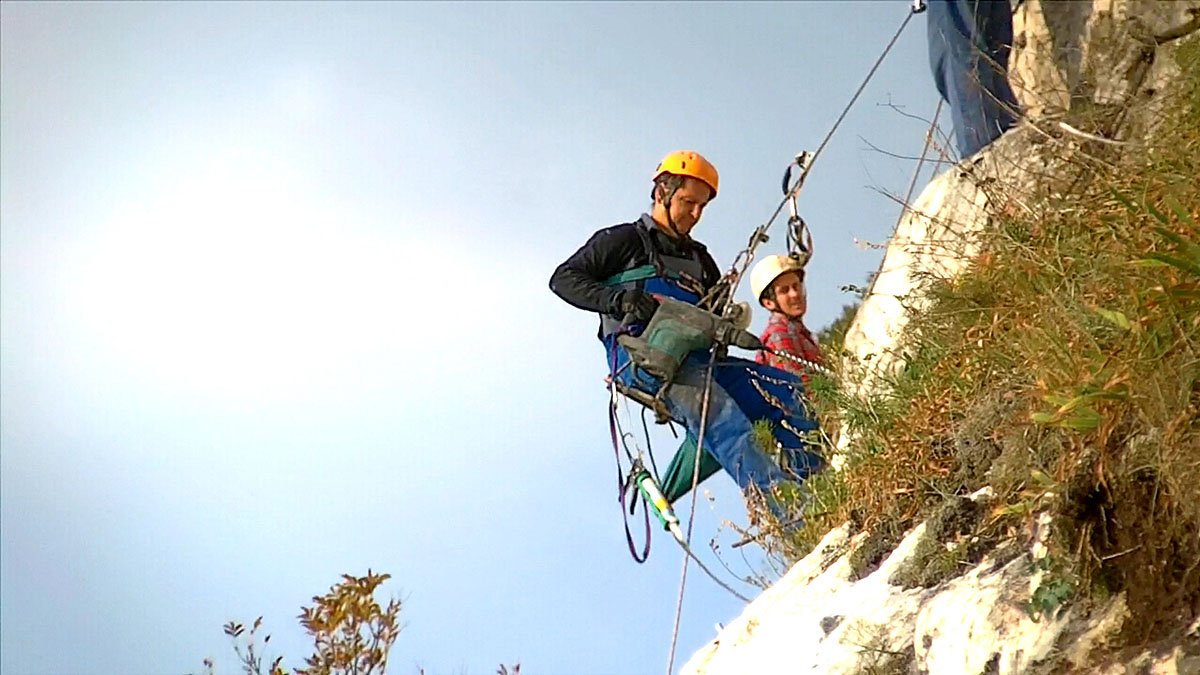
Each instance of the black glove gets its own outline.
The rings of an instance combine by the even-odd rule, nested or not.
[[[648,322],[659,306],[659,302],[650,295],[639,289],[630,289],[622,292],[619,304],[623,317],[623,321],[642,323]]]

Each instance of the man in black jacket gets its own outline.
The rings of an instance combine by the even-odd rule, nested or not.
[[[715,168],[697,153],[671,153],[660,166],[652,195],[654,211],[633,222],[621,224],[598,231],[573,255],[555,270],[550,283],[551,289],[570,304],[614,320],[629,316],[645,323],[659,305],[640,282],[657,277],[659,263],[667,267],[667,281],[675,285],[680,294],[694,294],[693,304],[720,279],[720,271],[705,246],[689,237],[705,206],[716,195],[717,175]],[[615,276],[631,271],[620,283],[606,284]],[[662,168],[669,162],[674,171],[688,173],[672,173]],[[607,331],[602,323],[601,339]]]
[[[620,332],[640,333],[660,305],[655,295],[696,304],[720,281],[720,270],[704,246],[690,237],[706,206],[718,193],[718,175],[715,167],[695,151],[681,151],[668,154],[654,171],[651,212],[636,220],[597,231],[585,244],[553,272],[550,289],[571,305],[600,315],[599,337],[605,346],[611,375],[623,385],[654,394],[662,384],[657,379],[630,363],[628,352],[616,341]],[[785,372],[744,359],[728,358],[718,361],[713,370],[708,410],[705,448],[745,491],[754,488],[768,495],[782,482],[802,480],[823,465],[823,460],[811,450],[818,425],[805,412],[802,386],[797,378]],[[691,353],[673,379],[664,400],[672,416],[685,425],[691,438],[698,437],[709,358],[706,350]],[[760,449],[753,440],[752,422],[761,419],[771,420],[777,448]]]

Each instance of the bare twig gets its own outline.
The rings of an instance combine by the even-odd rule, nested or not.
[[[885,150],[867,140],[866,138],[860,135],[858,136],[859,140],[866,144],[870,149],[883,155],[897,159],[906,160],[919,161],[923,158],[916,156],[902,155]]]
[[[1140,544],[1133,547],[1123,551],[1105,556],[1100,558],[1101,561],[1107,561],[1115,558],[1120,557],[1137,550],[1141,548]]]
[[[888,102],[884,103],[877,103],[877,107],[886,107],[891,109],[901,115],[908,118],[920,121],[927,125],[931,125],[931,120],[915,114],[907,112],[902,107],[892,103],[889,96]]]
[[[1119,141],[1102,137],[1097,135],[1088,133],[1080,130],[1063,121],[1058,121],[1058,127],[1074,135],[1093,141],[1119,146],[1129,145],[1127,141]]]

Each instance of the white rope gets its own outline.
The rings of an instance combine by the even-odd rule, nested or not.
[[[697,497],[697,491],[700,459],[702,453],[706,430],[713,371],[716,359],[716,351],[715,347],[711,352],[702,398],[700,424],[696,447],[688,522],[684,546],[689,549],[694,523],[694,516]],[[677,646],[688,567],[690,557],[685,555],[682,569],[667,667],[667,675],[671,675]]]

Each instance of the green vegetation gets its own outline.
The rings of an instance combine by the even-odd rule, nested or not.
[[[962,276],[930,282],[931,304],[910,323],[903,366],[867,401],[849,395],[821,377],[813,377],[814,402],[828,430],[845,422],[853,437],[846,468],[811,481],[800,509],[807,527],[786,537],[760,513],[754,516],[766,548],[790,563],[809,552],[827,531],[847,521],[870,536],[853,561],[858,574],[866,574],[920,521],[930,519],[929,541],[895,580],[906,585],[934,585],[1004,542],[1029,542],[1038,513],[1052,516],[1044,581],[1030,603],[1029,612],[1040,617],[1067,603],[1102,599],[1123,591],[1131,614],[1121,642],[1128,645],[1180,638],[1200,601],[1200,178],[1200,78],[1191,78],[1186,91],[1163,110],[1152,138],[1120,145],[1088,142],[1069,176],[1038,194],[996,199],[982,250]],[[1185,72],[1200,73],[1200,47],[1195,40],[1178,51]],[[963,497],[989,485],[992,499],[966,508]]]

